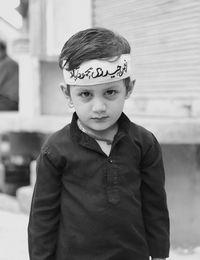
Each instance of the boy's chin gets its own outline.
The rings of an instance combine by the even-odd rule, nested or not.
[[[115,125],[116,124],[112,125],[105,124],[103,125],[104,124],[96,126],[91,126],[91,131],[98,133],[103,133],[111,130]]]
[[[111,128],[109,127],[93,127],[89,128],[89,129],[94,132],[100,132],[98,133],[102,132],[105,132]]]

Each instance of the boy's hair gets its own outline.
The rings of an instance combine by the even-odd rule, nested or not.
[[[82,63],[89,60],[95,59],[108,58],[116,56],[120,56],[122,54],[126,54],[130,53],[131,48],[127,40],[123,37],[119,35],[108,29],[102,28],[96,27],[98,28],[92,28],[80,31],[71,37],[64,45],[61,51],[59,58],[59,65],[62,70],[63,68],[63,60],[68,64],[68,70],[72,70],[78,67]]]
[[[75,34],[71,37],[69,39],[64,45],[61,51],[59,58],[59,66],[62,70],[65,64],[68,63],[67,70],[72,70],[76,68],[81,64],[86,61],[94,59],[101,59],[110,58],[115,56],[119,56],[123,54],[128,54],[132,51],[130,45],[126,39],[122,36],[108,29],[99,27],[91,28],[79,32]],[[130,83],[130,78],[126,78],[125,83],[126,85]]]

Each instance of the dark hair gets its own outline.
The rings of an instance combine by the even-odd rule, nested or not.
[[[63,70],[63,61],[67,61],[64,63],[68,63],[68,70],[72,70],[78,67],[82,63],[89,60],[94,59],[108,58],[116,56],[120,56],[121,54],[125,54],[130,53],[131,49],[129,43],[125,38],[118,34],[108,29],[98,27],[92,28],[80,31],[72,36],[64,45],[61,51],[59,58],[59,67]]]
[[[108,29],[100,27],[91,28],[84,30],[80,31],[72,36],[64,45],[59,56],[59,66],[62,70],[65,64],[68,63],[67,70],[72,70],[78,67],[82,63],[89,60],[93,59],[110,58],[115,56],[119,56],[123,54],[128,54],[131,52],[131,48],[129,42],[122,36]],[[124,79],[125,84],[128,90],[130,83],[130,77]]]
[[[6,43],[4,41],[0,40],[0,50],[4,51],[5,53],[6,49]]]

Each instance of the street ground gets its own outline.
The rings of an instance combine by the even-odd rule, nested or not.
[[[20,209],[16,199],[12,197],[0,193],[0,253],[0,260],[29,260],[28,254],[27,233],[28,215],[22,213]],[[200,260],[200,247],[193,250],[181,249],[171,250],[170,254],[170,258],[167,260]]]

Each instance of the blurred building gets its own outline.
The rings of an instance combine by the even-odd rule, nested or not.
[[[131,44],[134,73],[136,80],[135,91],[127,103],[125,111],[132,120],[148,128],[155,134],[162,145],[166,172],[166,183],[171,219],[172,245],[177,246],[195,246],[200,244],[200,230],[199,226],[200,214],[199,204],[200,200],[200,70],[199,63],[200,59],[199,30],[200,22],[199,18],[200,2],[195,0],[171,1],[163,0],[159,1],[119,0],[108,1],[104,0],[29,0],[29,5],[27,33],[27,37],[21,37],[15,44],[15,53],[18,54],[20,65],[20,107],[18,113],[0,113],[0,132],[11,131],[37,131],[45,133],[49,133],[58,129],[70,121],[71,113],[59,88],[59,83],[63,81],[61,72],[58,67],[58,55],[65,41],[76,31],[92,26],[103,26],[117,31],[126,37]]]

